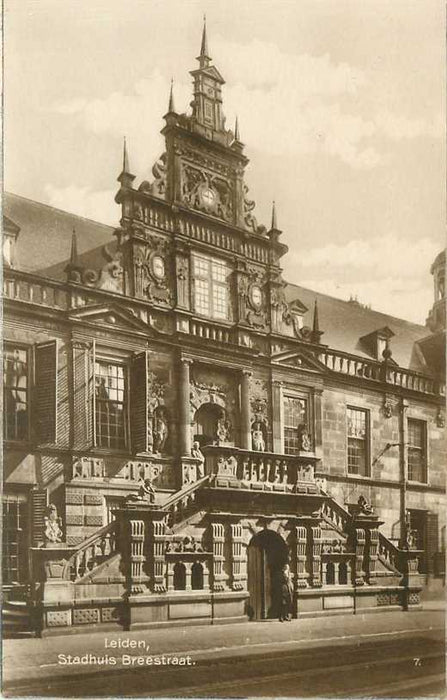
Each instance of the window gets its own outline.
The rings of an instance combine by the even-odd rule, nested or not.
[[[193,259],[194,283],[194,306],[197,313],[217,319],[228,319],[229,315],[229,286],[228,281],[230,270],[226,263],[220,260],[203,256],[195,255]]]
[[[347,407],[347,427],[348,449],[348,473],[361,476],[368,476],[368,416],[365,410]]]
[[[425,425],[424,421],[413,419],[408,419],[408,479],[412,481],[426,482],[426,442],[425,438],[426,434]]]
[[[121,365],[107,361],[97,360],[95,364],[95,412],[96,444],[100,447],[116,449],[122,449],[126,447],[127,399],[125,381],[125,368]]]
[[[3,584],[8,585],[26,582],[28,571],[27,555],[28,557],[28,543],[27,539],[28,529],[28,504],[24,496],[4,496],[3,505],[3,528],[2,532],[3,548],[3,564],[2,568],[3,576]]]
[[[28,375],[28,355],[26,350],[16,347],[7,346],[4,350],[3,368],[4,400],[4,438],[7,440],[28,440],[29,434],[28,407],[29,403],[28,390],[29,386]]]
[[[284,414],[284,450],[285,454],[296,454],[300,452],[302,448],[302,437],[300,434],[300,429],[307,425],[307,401],[303,398],[285,396],[283,400]]]

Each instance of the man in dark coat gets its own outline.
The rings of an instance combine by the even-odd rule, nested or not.
[[[290,569],[288,564],[285,564],[280,572],[279,589],[279,622],[290,621],[293,603],[293,586],[290,574]]]

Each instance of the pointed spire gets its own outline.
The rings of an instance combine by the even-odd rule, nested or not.
[[[276,204],[274,200],[273,199],[272,206],[272,214],[271,229],[274,230],[278,230],[277,221],[276,208]]]
[[[67,281],[70,282],[80,283],[81,281],[82,266],[79,261],[77,243],[77,237],[75,229],[73,228],[71,243],[70,259],[66,266],[64,271],[66,272],[67,276]]]
[[[312,334],[311,339],[312,337],[312,342],[317,343],[321,343],[320,339],[324,332],[320,330],[319,321],[318,305],[317,300],[315,300],[314,309],[313,323]]]
[[[169,98],[168,113],[176,112],[175,111],[174,96],[173,92],[173,88],[174,82],[172,77],[171,79],[170,94]]]
[[[207,37],[206,19],[206,15],[204,13],[203,20],[203,26],[201,46],[200,57],[209,59],[210,58],[209,53]]]
[[[240,141],[240,134],[239,127],[238,116],[236,116],[235,123],[235,127],[234,131],[235,139],[236,141]]]
[[[316,334],[320,332],[319,324],[318,305],[317,300],[315,300],[314,310],[313,325],[313,333]]]
[[[73,266],[77,266],[78,264],[78,258],[77,241],[77,237],[76,232],[74,227],[73,229],[71,243],[70,265]]]
[[[127,146],[126,137],[124,137],[123,150],[123,168],[122,172],[127,174],[130,173],[130,169],[128,153]]]
[[[131,187],[135,176],[131,174],[129,160],[127,145],[126,137],[124,137],[123,148],[123,162],[122,171],[117,180],[121,183],[123,187]]]

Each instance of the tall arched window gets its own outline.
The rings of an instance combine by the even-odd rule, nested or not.
[[[191,577],[192,589],[195,590],[202,590],[204,586],[203,575],[203,567],[201,563],[197,562],[192,565]]]
[[[326,574],[326,584],[329,585],[334,585],[335,583],[335,570],[334,563],[330,562],[327,563]]]
[[[174,590],[186,590],[186,569],[184,564],[177,562],[174,567]]]

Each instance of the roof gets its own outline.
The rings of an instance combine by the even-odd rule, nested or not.
[[[68,259],[70,253],[72,232],[74,228],[77,236],[79,254],[112,241],[114,228],[18,195],[5,192],[3,198],[3,214],[20,228],[18,239],[15,259],[17,268],[27,271],[37,272]]]
[[[381,329],[386,325],[394,334],[390,343],[393,358],[400,366],[422,371],[427,369],[415,343],[431,334],[427,327],[398,318],[367,308],[356,302],[343,300],[293,284],[288,283],[285,291],[288,302],[297,298],[309,309],[304,316],[304,324],[312,328],[314,301],[318,302],[319,322],[320,329],[324,332],[320,341],[333,349],[353,354],[370,359],[372,355],[367,352],[361,338]]]
[[[18,268],[35,272],[54,279],[66,280],[65,269],[69,259],[72,233],[76,229],[80,265],[88,269],[98,269],[104,265],[103,249],[106,244],[112,254],[117,247],[113,236],[114,228],[10,193],[4,193],[4,214],[20,227],[17,252]],[[304,324],[312,328],[315,300],[318,304],[320,330],[324,331],[320,342],[333,349],[367,358],[372,358],[361,339],[385,327],[394,333],[390,344],[393,359],[402,367],[423,371],[427,369],[418,342],[432,335],[426,327],[367,308],[356,302],[339,299],[289,282],[285,289],[286,297],[289,302],[299,300],[303,313]],[[42,237],[35,234],[42,231]]]

